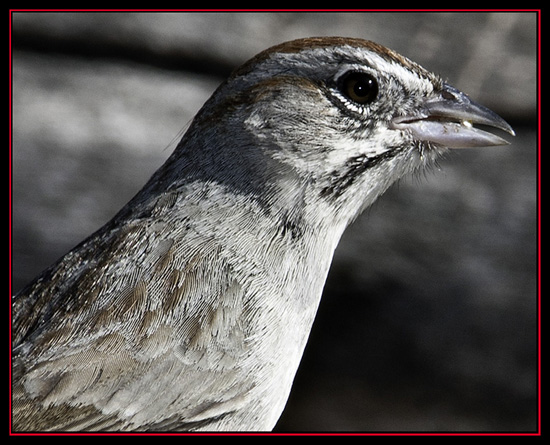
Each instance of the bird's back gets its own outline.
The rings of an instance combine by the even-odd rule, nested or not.
[[[309,329],[300,323],[312,323],[315,306],[306,317],[302,312],[289,315],[271,308],[284,298],[294,298],[303,291],[260,257],[276,250],[280,253],[272,260],[279,264],[293,254],[293,234],[288,231],[274,232],[270,245],[253,246],[259,233],[268,233],[265,216],[250,217],[261,209],[238,212],[238,203],[221,198],[222,192],[210,190],[162,197],[140,207],[149,209],[138,214],[123,210],[109,223],[45,271],[14,298],[13,341],[13,427],[20,431],[65,430],[210,430],[271,429],[284,405]],[[278,333],[290,334],[294,328],[303,331],[302,339],[285,340]],[[214,211],[205,205],[207,192],[218,196]],[[269,383],[275,393],[265,401],[263,396]],[[219,226],[222,222],[235,229],[232,235]],[[324,281],[322,276],[315,292],[318,300]],[[285,333],[278,325],[286,320],[291,326]],[[328,270],[328,260],[315,262]],[[240,224],[226,224],[236,217]],[[294,315],[299,322],[289,322]]]

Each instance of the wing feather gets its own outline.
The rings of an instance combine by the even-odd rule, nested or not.
[[[190,429],[212,425],[243,404],[248,388],[242,387],[238,364],[242,357],[246,333],[241,321],[245,294],[216,243],[191,232],[176,239],[159,224],[154,227],[138,221],[120,228],[107,227],[84,242],[36,279],[14,299],[13,412],[13,430],[26,431],[49,430],[124,430],[136,427],[152,430],[177,425]]]

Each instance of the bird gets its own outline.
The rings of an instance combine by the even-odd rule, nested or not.
[[[479,104],[438,76],[398,53],[372,41],[345,37],[309,37],[281,43],[265,50],[234,70],[200,109],[168,159],[113,218],[50,266],[12,298],[11,423],[13,432],[102,431],[139,432],[272,431],[285,407],[317,310],[334,252],[343,233],[359,214],[403,176],[427,168],[452,149],[507,145],[496,129],[514,135],[512,127],[496,113]]]

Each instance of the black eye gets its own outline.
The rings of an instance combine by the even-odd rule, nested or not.
[[[372,102],[377,98],[378,92],[378,84],[375,78],[366,73],[358,72],[352,72],[344,76],[339,83],[341,92],[351,100],[359,104],[367,104]]]

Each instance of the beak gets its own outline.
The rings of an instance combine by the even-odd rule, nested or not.
[[[418,141],[430,142],[450,148],[467,148],[488,146],[509,145],[507,141],[496,135],[473,127],[473,124],[480,124],[490,126],[504,131],[515,137],[512,127],[498,115],[487,108],[474,102],[466,95],[450,85],[445,84],[439,97],[427,100],[419,109],[417,114],[406,116],[399,116],[392,121],[392,128],[409,131]]]

